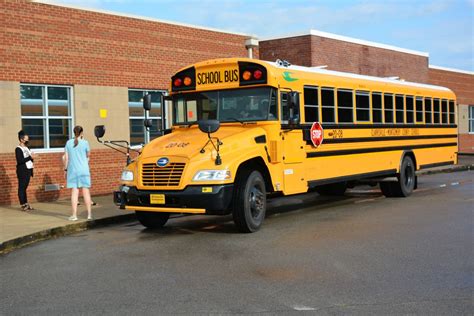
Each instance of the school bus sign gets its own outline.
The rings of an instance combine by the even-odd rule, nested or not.
[[[202,89],[217,88],[215,87],[225,86],[227,87],[234,84],[237,86],[239,85],[239,70],[237,65],[220,68],[212,68],[196,69],[196,90]]]

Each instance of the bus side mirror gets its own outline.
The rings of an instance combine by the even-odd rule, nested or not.
[[[146,94],[143,98],[143,106],[144,110],[149,111],[151,110],[151,94],[147,93],[149,94]]]
[[[300,107],[299,98],[299,94],[300,93],[293,91],[289,93],[289,118],[288,122],[290,126],[297,126],[300,122],[300,115],[299,111]]]
[[[217,120],[202,120],[198,121],[198,126],[200,130],[204,133],[209,134],[216,132],[220,127],[220,122]]]
[[[105,126],[103,125],[99,125],[95,126],[94,130],[94,134],[97,139],[102,138],[104,136],[105,132]]]
[[[152,125],[152,120],[150,119],[145,119],[144,122],[144,126],[147,128],[151,128],[153,124]]]

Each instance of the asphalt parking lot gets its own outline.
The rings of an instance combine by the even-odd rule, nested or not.
[[[472,314],[474,283],[473,217],[474,189],[472,171],[420,176],[419,189],[408,199],[386,199],[376,188],[364,187],[351,190],[345,198],[324,198],[315,193],[273,199],[269,204],[269,213],[261,231],[253,234],[239,234],[234,227],[230,217],[189,216],[172,219],[163,231],[146,230],[136,222],[92,230],[26,247],[1,257],[1,298],[2,314],[266,314],[289,314],[303,312],[310,314]]]

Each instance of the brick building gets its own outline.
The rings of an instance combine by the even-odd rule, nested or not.
[[[248,35],[124,15],[88,10],[67,6],[17,0],[0,2],[0,115],[0,204],[17,204],[17,183],[14,150],[18,143],[17,132],[23,128],[30,136],[30,145],[39,154],[35,161],[35,173],[28,190],[30,201],[41,200],[52,200],[69,195],[69,190],[59,188],[65,184],[62,163],[63,148],[67,139],[72,136],[73,125],[82,125],[91,147],[92,194],[109,193],[117,187],[120,174],[125,162],[125,156],[105,148],[94,139],[93,126],[101,124],[106,125],[108,138],[129,140],[135,144],[143,143],[148,136],[144,131],[142,119],[144,115],[140,101],[145,91],[168,90],[171,75],[179,69],[194,62],[221,57],[247,57],[248,52],[245,46]],[[158,119],[161,115],[161,104],[156,97],[151,114],[154,118],[154,127],[151,131],[151,137],[155,136]],[[258,50],[254,54],[258,58]]]
[[[341,71],[383,77],[396,77],[409,81],[439,85],[447,87],[454,91],[457,96],[458,107],[459,151],[465,153],[474,153],[474,72],[465,71],[434,66],[429,64],[429,54],[383,44],[318,31],[312,30],[306,33],[282,37],[277,37],[259,40],[260,59],[267,60],[284,59],[293,64],[310,67],[325,66],[331,70]]]
[[[30,201],[54,200],[69,195],[69,191],[60,187],[65,184],[61,159],[65,141],[72,136],[73,125],[82,125],[91,147],[92,194],[107,194],[116,188],[125,160],[124,156],[100,145],[93,137],[93,126],[106,125],[108,138],[128,140],[136,146],[157,135],[157,123],[162,114],[160,101],[154,93],[152,115],[154,126],[149,134],[145,133],[142,121],[144,116],[140,101],[144,93],[168,90],[170,77],[178,69],[194,62],[221,57],[246,57],[248,53],[245,43],[248,35],[109,12],[21,0],[0,0],[0,178],[0,204],[17,204],[17,185],[14,150],[18,142],[16,133],[23,128],[30,136],[30,143],[38,155],[35,161],[35,175],[28,189]],[[306,66],[327,65],[329,69],[379,76],[396,76],[410,81],[434,83],[449,87],[457,93],[459,105],[460,150],[473,152],[473,128],[474,104],[473,73],[430,66],[428,54],[314,31],[299,36],[261,40],[259,48],[254,48],[253,57],[267,60],[286,59],[295,64]]]

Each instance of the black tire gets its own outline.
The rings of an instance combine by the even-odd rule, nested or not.
[[[232,211],[234,222],[240,232],[251,233],[259,230],[264,220],[266,211],[266,190],[264,178],[260,172],[255,170],[243,170],[239,175],[235,185],[236,192],[234,193]]]
[[[345,193],[347,189],[347,182],[343,181],[345,182],[341,182],[329,184],[318,186],[315,187],[315,191],[321,195],[326,196],[343,196]]]
[[[408,197],[412,193],[415,188],[416,184],[416,180],[415,165],[412,158],[409,156],[405,156],[402,161],[400,168],[400,173],[397,175],[398,181],[394,182],[381,182],[380,185],[383,194],[387,197]]]
[[[170,213],[149,212],[141,211],[136,211],[136,216],[138,221],[144,226],[152,229],[161,228],[165,225],[168,220],[170,216]]]

